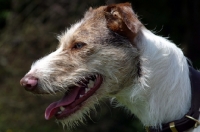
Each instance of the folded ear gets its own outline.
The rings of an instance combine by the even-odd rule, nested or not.
[[[134,38],[138,32],[142,25],[140,21],[138,20],[137,16],[133,11],[130,3],[124,3],[120,4],[116,4],[110,5],[105,8],[105,15],[107,22],[107,27],[111,30],[123,36],[128,38],[131,41],[133,41]]]

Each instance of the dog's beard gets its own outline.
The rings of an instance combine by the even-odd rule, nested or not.
[[[82,108],[78,110],[74,113],[70,115],[66,118],[62,119],[57,119],[56,122],[62,124],[63,128],[67,129],[68,130],[72,130],[78,127],[78,126],[87,124],[87,118],[91,119],[92,121],[91,112],[97,112],[96,106],[99,106],[100,108],[100,100],[101,100],[103,99],[99,99],[96,95],[94,95],[90,97],[87,101],[83,103],[83,107]]]

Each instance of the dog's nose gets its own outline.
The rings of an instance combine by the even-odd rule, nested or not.
[[[33,91],[36,87],[38,83],[38,78],[35,77],[31,75],[25,75],[20,81],[21,86],[22,86],[28,91]]]

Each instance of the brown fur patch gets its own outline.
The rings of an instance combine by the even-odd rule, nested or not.
[[[134,38],[135,37],[142,25],[140,21],[138,20],[136,15],[133,11],[130,3],[124,3],[122,4],[116,4],[108,6],[105,9],[105,16],[107,20],[107,24],[108,28],[115,32],[116,32],[121,35],[128,38],[132,43]]]

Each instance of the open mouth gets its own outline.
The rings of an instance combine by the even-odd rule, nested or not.
[[[46,108],[45,115],[45,119],[47,119],[48,120],[54,116],[58,119],[63,119],[79,110],[82,105],[82,103],[95,93],[96,90],[101,86],[103,79],[101,75],[97,74],[95,75],[89,76],[84,79],[83,79],[78,82],[79,86],[74,86],[70,88],[70,91],[67,91],[62,99],[58,101],[52,103]]]

